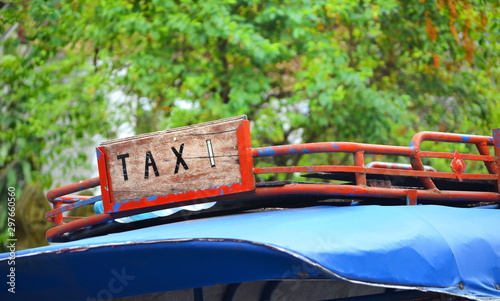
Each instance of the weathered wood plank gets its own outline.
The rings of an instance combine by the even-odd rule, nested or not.
[[[178,194],[186,192],[242,183],[242,179],[239,162],[237,130],[246,116],[226,119],[195,125],[104,142],[100,145],[106,155],[106,170],[110,193],[112,201],[117,203],[127,200],[161,195]]]

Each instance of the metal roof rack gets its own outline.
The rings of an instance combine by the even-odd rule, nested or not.
[[[251,148],[249,124],[245,115],[204,124],[142,135],[106,142],[96,149],[100,176],[51,190],[47,194],[47,200],[53,204],[53,209],[46,213],[46,219],[54,223],[54,227],[48,230],[46,236],[49,241],[61,240],[70,233],[120,218],[150,211],[193,204],[217,201],[232,202],[238,200],[252,201],[265,199],[300,196],[309,196],[314,198],[385,199],[399,200],[402,204],[413,205],[421,203],[500,203],[500,178],[498,168],[500,164],[500,129],[494,129],[492,137],[438,132],[421,132],[412,137],[409,147],[343,142],[327,142]],[[253,167],[254,160],[262,157],[317,153],[348,153],[353,155],[354,165],[333,165]],[[262,174],[275,174],[280,173],[299,173],[305,177],[344,181],[348,183],[303,183],[299,182],[255,183],[255,177]],[[479,154],[427,151],[420,148],[423,141],[474,144]],[[104,213],[86,217],[66,217],[64,213],[76,208],[92,204],[102,200],[104,205]],[[383,163],[379,162],[365,164],[365,158],[367,154],[396,156],[407,158],[408,164]],[[438,158],[450,160],[451,171],[438,171],[423,164],[422,158]],[[71,195],[76,192],[101,185],[102,196],[88,197]],[[466,161],[483,162],[487,173],[468,173]],[[144,161],[137,158],[144,153]],[[494,149],[494,154],[490,154],[490,146]]]

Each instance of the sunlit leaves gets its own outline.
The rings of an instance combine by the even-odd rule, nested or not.
[[[352,140],[377,143],[405,143],[410,138],[401,134],[425,130],[445,130],[485,134],[500,119],[495,112],[498,107],[499,47],[498,7],[487,1],[391,1],[250,1],[155,1],[133,0],[91,1],[75,0],[62,2],[34,1],[28,6],[8,11],[4,18],[5,25],[23,19],[24,36],[10,39],[4,45],[5,52],[0,62],[1,78],[9,89],[5,102],[23,114],[3,119],[4,136],[12,140],[16,133],[40,139],[39,150],[46,147],[45,137],[59,141],[54,150],[59,152],[73,139],[81,139],[86,134],[100,131],[107,117],[105,100],[109,92],[122,91],[132,103],[114,110],[113,123],[120,119],[134,120],[136,133],[174,127],[246,113],[252,121],[254,144],[262,145],[333,140]],[[19,54],[24,45],[28,45],[29,51]]]
[[[0,58],[0,85],[3,93],[0,99],[0,107],[2,114],[0,121],[0,194],[5,195],[7,187],[15,187],[20,194],[26,184],[35,183],[42,188],[48,188],[52,183],[51,169],[56,166],[67,171],[87,163],[87,159],[82,154],[84,146],[91,145],[93,135],[101,133],[109,136],[106,112],[108,106],[104,99],[104,95],[109,89],[107,73],[96,74],[92,59],[88,52],[82,52],[75,45],[83,42],[71,40],[72,36],[67,34],[71,29],[69,23],[75,20],[75,15],[69,15],[67,7],[52,2],[34,1],[27,5],[11,5],[2,9],[2,35],[7,34],[7,29],[17,26],[4,41]],[[0,205],[4,206],[4,198]],[[73,147],[76,143],[80,147]],[[76,22],[75,27],[80,23]]]

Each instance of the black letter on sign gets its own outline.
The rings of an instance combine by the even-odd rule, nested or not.
[[[180,163],[182,165],[186,171],[188,169],[188,165],[186,163],[183,159],[182,156],[184,145],[185,144],[181,144],[179,152],[173,147],[171,148],[175,155],[177,159],[174,174],[178,173]]]
[[[145,171],[144,178],[147,179],[149,178],[149,166],[152,166],[154,171],[155,176],[159,176],[159,173],[157,168],[153,157],[150,151],[147,151],[146,154],[145,167]]]
[[[128,158],[129,156],[129,154],[127,152],[126,154],[122,154],[117,156],[117,159],[121,159],[122,160],[122,164],[123,176],[125,181],[128,180],[127,168],[126,167],[126,162],[125,158]]]
[[[215,166],[214,154],[211,140],[209,139],[205,141],[207,142],[206,143],[208,151],[209,158],[211,166],[211,167],[215,167],[216,165]]]

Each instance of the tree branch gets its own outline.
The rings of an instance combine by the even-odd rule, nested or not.
[[[20,158],[17,158],[12,161],[0,171],[0,183],[6,177],[8,172],[13,168],[20,162]]]

